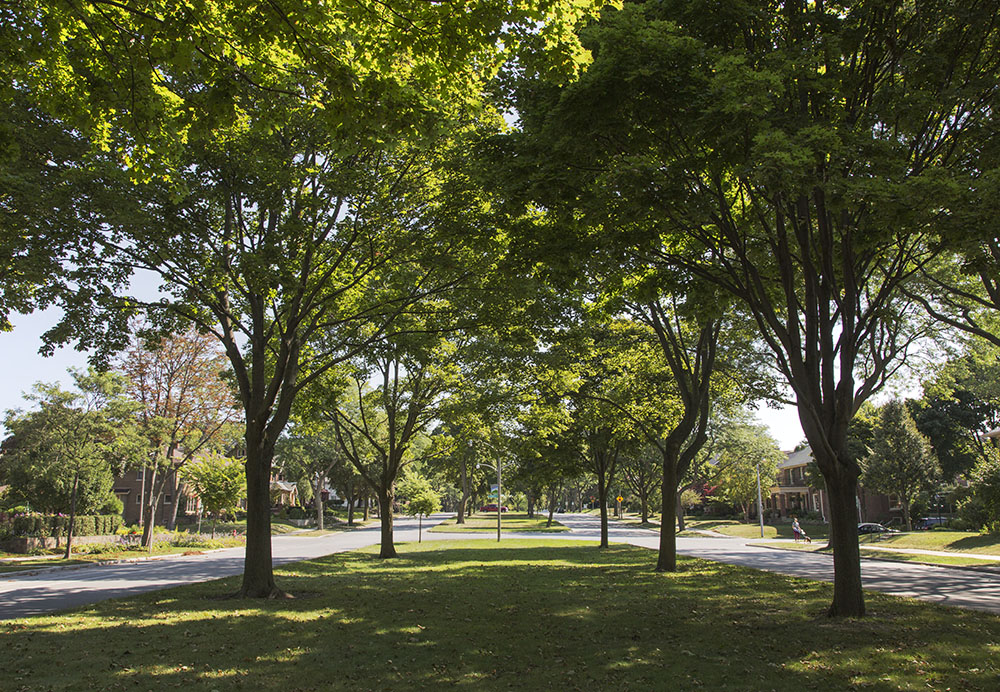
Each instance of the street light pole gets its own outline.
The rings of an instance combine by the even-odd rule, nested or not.
[[[501,525],[502,503],[501,499],[502,495],[502,462],[498,453],[496,466],[497,478],[497,495],[496,500],[497,522],[497,541],[500,542],[501,538]],[[477,467],[491,468],[484,464],[477,463]]]

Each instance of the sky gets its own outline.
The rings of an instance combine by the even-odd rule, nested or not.
[[[72,380],[66,369],[73,367],[87,368],[87,355],[69,348],[58,349],[52,357],[46,358],[38,354],[42,334],[57,321],[59,314],[58,308],[26,315],[15,315],[12,320],[15,329],[11,332],[0,332],[0,415],[1,422],[7,409],[31,407],[22,397],[22,392],[29,392],[35,382],[58,382],[69,388]],[[771,434],[778,442],[781,450],[792,450],[803,437],[795,409],[787,406],[780,409],[772,409],[761,406],[755,413],[757,420],[767,426]],[[0,432],[6,431],[0,422]]]

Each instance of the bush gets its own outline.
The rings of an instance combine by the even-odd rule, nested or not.
[[[69,523],[69,517],[64,515],[45,515],[33,514],[12,517],[0,530],[0,534],[7,533],[11,536],[20,537],[62,538],[67,534]],[[74,518],[74,535],[79,536],[106,535],[114,535],[123,522],[119,515],[80,515]]]
[[[300,520],[309,518],[309,516],[304,508],[296,506],[292,506],[287,509],[286,514],[288,519]]]

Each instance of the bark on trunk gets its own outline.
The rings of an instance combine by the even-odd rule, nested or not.
[[[363,517],[363,521],[368,522],[370,519],[370,496],[366,493],[364,499],[364,503],[363,510],[364,508]]]
[[[457,513],[456,524],[461,525],[465,524],[465,516],[468,502],[470,498],[471,492],[466,462],[464,458],[460,465],[460,487],[462,494],[461,499],[458,504]]]
[[[64,558],[69,559],[71,555],[73,534],[74,529],[77,499],[79,475],[78,469],[74,475],[73,484],[71,494],[71,503]]]
[[[393,540],[393,496],[391,492],[381,491],[378,498],[381,529],[381,535],[380,558],[395,558],[397,555]]]
[[[677,497],[676,461],[665,454],[663,462],[663,477],[661,489],[662,495],[661,526],[658,558],[656,571],[664,571],[673,572],[677,570],[675,521]]]
[[[608,535],[607,491],[605,480],[602,474],[598,474],[598,489],[601,521],[600,548],[609,548]]]
[[[857,534],[856,507],[857,479],[828,478],[826,482],[830,505],[830,544],[833,548],[834,566],[834,596],[828,614],[832,616],[862,617],[866,613],[862,588],[860,564],[860,553]]]
[[[677,531],[681,532],[685,530],[686,526],[684,518],[684,508],[681,503],[681,494],[676,492],[676,501],[675,510],[677,521]]]
[[[317,514],[317,526],[319,530],[324,530],[324,509],[322,497],[322,489],[324,482],[324,478],[322,474],[320,474],[317,480],[314,493],[314,498]]]
[[[271,458],[248,433],[246,469],[247,485],[247,529],[243,581],[238,595],[247,598],[272,598],[285,597],[284,593],[277,588],[273,574],[271,539],[270,486]]]

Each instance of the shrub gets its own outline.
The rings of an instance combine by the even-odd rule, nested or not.
[[[302,508],[297,506],[293,506],[288,508],[286,514],[288,519],[300,520],[308,518],[306,511]]]
[[[15,516],[0,529],[0,533],[7,533],[12,536],[22,537],[63,538],[68,531],[69,517],[64,515],[35,515]],[[121,524],[121,517],[117,515],[80,515],[74,518],[74,535],[79,536],[104,535],[113,535]]]

